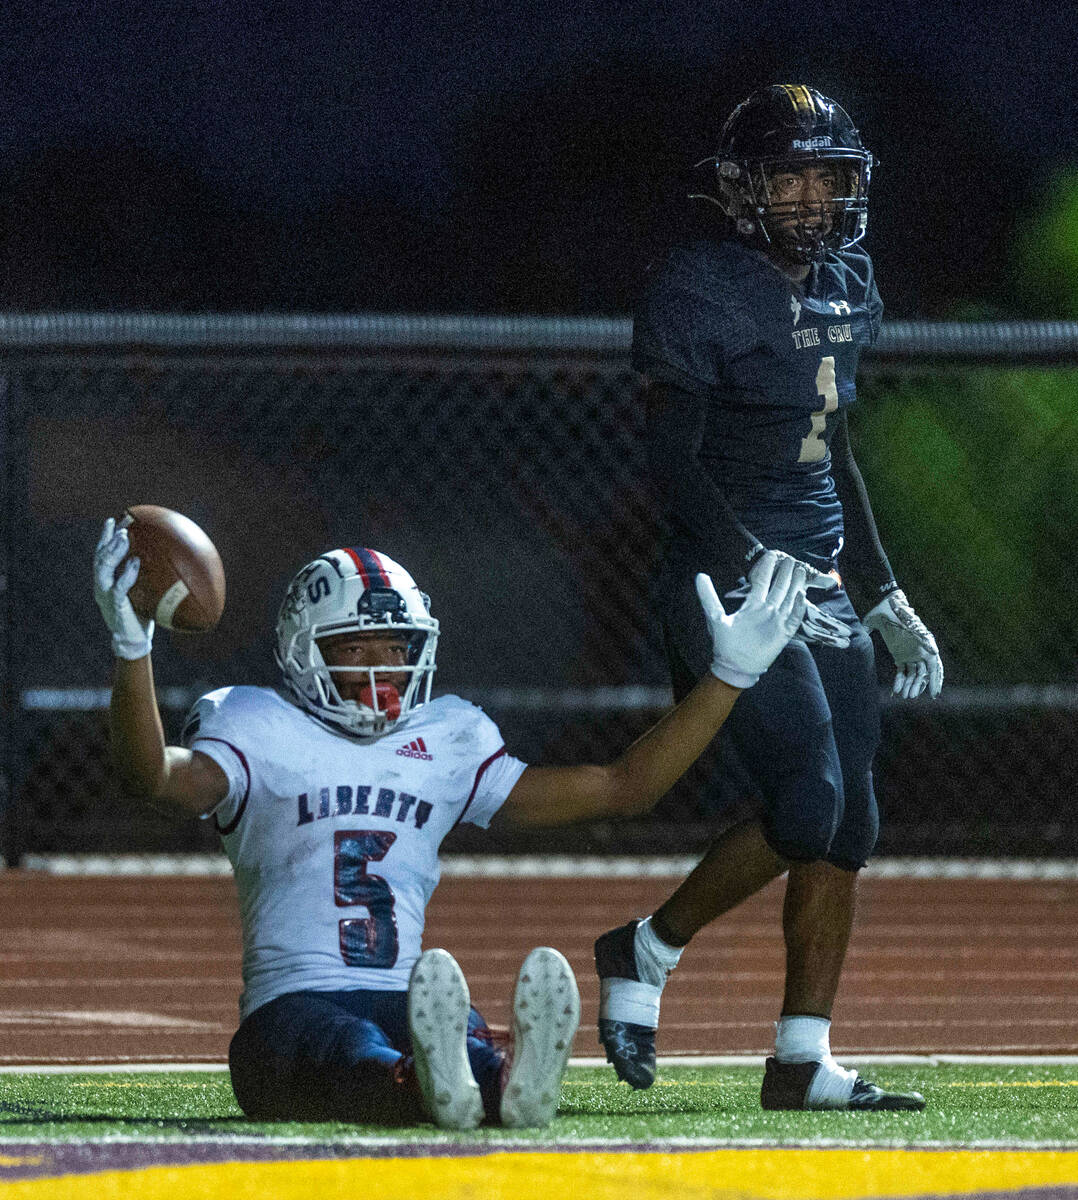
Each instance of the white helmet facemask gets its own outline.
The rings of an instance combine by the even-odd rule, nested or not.
[[[341,548],[326,553],[303,568],[289,586],[277,620],[275,658],[292,699],[318,719],[353,737],[378,737],[403,722],[414,710],[429,701],[434,672],[439,622],[429,614],[429,601],[403,567],[379,552],[364,548]],[[406,662],[400,666],[327,667],[318,639],[367,632],[397,635],[407,644]],[[360,679],[359,699],[344,699],[333,676],[342,681]],[[398,680],[403,674],[409,678],[402,694],[388,677]]]

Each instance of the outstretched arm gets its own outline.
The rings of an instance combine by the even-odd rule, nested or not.
[[[516,825],[545,826],[607,816],[632,816],[648,811],[702,753],[723,724],[741,690],[752,685],[777,656],[800,626],[804,614],[807,577],[803,563],[768,551],[751,570],[749,595],[736,613],[726,615],[709,576],[697,575],[697,590],[712,637],[713,661],[709,672],[684,699],[610,765],[549,768],[527,767],[501,810],[503,818]]]
[[[127,595],[140,570],[137,558],[131,559],[117,577],[116,571],[129,549],[127,529],[108,518],[96,549],[94,560],[94,597],[112,636],[115,664],[110,710],[110,742],[112,756],[125,787],[131,792],[156,800],[171,801],[201,814],[224,798],[228,790],[227,776],[213,760],[199,752],[166,744],[155,691],[151,656],[153,622],[138,618]]]

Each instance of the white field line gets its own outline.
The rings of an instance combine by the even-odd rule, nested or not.
[[[1024,1003],[1042,1005],[1078,1003],[1078,994],[1009,996],[1000,994],[999,985],[1010,982],[1023,984],[1028,993],[1047,983],[1073,983],[1076,975],[1071,971],[969,971],[960,969],[928,973],[916,970],[878,972],[849,969],[843,972],[844,982],[885,984],[939,982],[974,984],[993,984],[992,988],[975,994],[966,989],[961,997],[955,997],[949,991],[941,995],[923,995],[902,999],[902,1007],[919,1004],[962,1005],[970,1000],[991,999],[994,1003],[1007,1004]],[[242,982],[237,972],[236,976],[108,978],[62,977],[0,980],[0,994],[33,991],[54,991],[60,988],[88,992],[122,989],[196,989],[202,992],[211,987],[234,989],[238,995]],[[724,984],[772,984],[781,977],[781,971],[724,971],[720,973]],[[712,984],[717,976],[715,971],[696,971],[680,968],[677,977],[680,986],[706,981]],[[474,987],[502,986],[505,973],[468,972],[468,981]],[[848,1000],[849,1004],[895,1004],[893,991],[889,989],[886,997],[864,996]],[[724,1005],[758,1003],[755,997],[727,994],[723,1000]],[[489,1007],[496,1000],[487,1000],[484,1007]]]
[[[46,1026],[51,1028],[58,1025],[73,1024],[114,1027],[129,1029],[169,1029],[201,1032],[205,1031],[216,1032],[223,1027],[217,1022],[208,1022],[186,1017],[174,1017],[157,1013],[129,1010],[8,1010],[0,1012],[0,1025]]]
[[[93,1138],[94,1145],[134,1144],[152,1146],[184,1144],[193,1150],[195,1146],[227,1147],[235,1152],[241,1148],[290,1147],[378,1149],[391,1150],[429,1146],[459,1146],[464,1152],[477,1145],[493,1153],[619,1150],[643,1154],[712,1149],[759,1149],[804,1150],[836,1149],[926,1151],[954,1150],[1007,1151],[1076,1151],[1074,1141],[1027,1141],[983,1139],[944,1140],[804,1138],[746,1138],[684,1137],[639,1139],[583,1137],[560,1137],[555,1141],[537,1140],[527,1141],[490,1131],[466,1141],[462,1137],[416,1129],[411,1136],[394,1138],[336,1133],[330,1138],[315,1135],[250,1138],[236,1135],[202,1135],[196,1139],[184,1134],[169,1137],[120,1134]],[[0,1146],[53,1147],[61,1144],[53,1137],[0,1136]]]
[[[417,1129],[412,1136],[399,1138],[337,1134],[332,1137],[304,1136],[246,1138],[238,1135],[203,1135],[196,1139],[184,1134],[168,1137],[121,1134],[93,1138],[94,1145],[131,1144],[163,1146],[182,1142],[191,1149],[198,1145],[229,1148],[300,1147],[324,1148],[331,1147],[396,1150],[429,1146],[458,1146],[463,1149],[478,1145],[493,1153],[541,1151],[545,1153],[596,1150],[622,1150],[643,1154],[712,1149],[758,1149],[805,1150],[836,1149],[927,1151],[953,1150],[1010,1151],[1076,1151],[1074,1141],[1026,1141],[986,1139],[944,1140],[804,1138],[785,1137],[769,1139],[694,1137],[633,1139],[585,1137],[527,1141],[486,1131],[484,1136],[466,1142],[459,1134],[454,1136]],[[54,1147],[60,1144],[52,1137],[0,1136],[0,1146]]]
[[[543,855],[501,856],[471,856],[448,856],[442,860],[442,877],[491,878],[628,878],[681,877],[697,865],[697,856],[615,857]],[[1078,880],[1078,859],[881,858],[870,863],[863,875],[868,879]],[[217,876],[230,874],[229,861],[221,854],[166,855],[25,855],[18,867],[58,875],[130,876],[135,875]]]
[[[930,1067],[946,1065],[1023,1066],[1078,1066],[1078,1055],[1038,1054],[975,1054],[849,1053],[842,1056],[845,1063],[873,1065],[908,1065]],[[0,1064],[0,1074],[54,1075],[77,1074],[192,1072],[227,1072],[227,1062],[131,1061],[117,1058],[108,1062],[26,1065]],[[664,1055],[659,1058],[660,1067],[702,1067],[725,1066],[763,1068],[765,1054],[742,1053],[726,1055]],[[607,1069],[607,1061],[598,1057],[570,1057],[569,1067],[595,1069]]]

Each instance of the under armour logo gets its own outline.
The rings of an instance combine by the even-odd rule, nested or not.
[[[802,307],[799,301],[795,295],[791,295],[790,306],[793,317],[794,325],[798,324]]]
[[[828,304],[833,310],[836,315],[853,315],[849,304],[845,301],[836,302],[832,301]]]

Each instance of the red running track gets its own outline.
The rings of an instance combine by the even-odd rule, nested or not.
[[[0,874],[0,1065],[224,1061],[238,1015],[239,929],[231,879],[219,877],[63,877],[12,869]],[[980,1054],[1066,1054],[1078,1052],[1078,885],[1073,881],[874,879],[867,873],[861,883],[858,920],[834,1017],[832,1046],[836,1053]],[[654,908],[675,881],[660,879],[448,879],[442,881],[431,905],[425,944],[450,949],[468,976],[474,1002],[493,1025],[508,1024],[511,989],[521,958],[535,944],[554,944],[568,956],[580,983],[584,1018],[573,1051],[586,1057],[599,1053],[594,1026],[598,990],[590,950],[597,933]],[[779,922],[783,885],[780,880],[696,938],[664,993],[659,1055],[767,1053],[781,997],[783,952]]]

